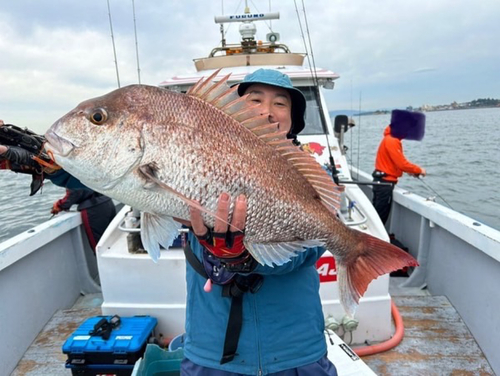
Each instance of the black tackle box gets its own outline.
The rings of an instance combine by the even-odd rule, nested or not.
[[[77,330],[67,339],[62,348],[63,353],[67,354],[66,367],[72,370],[72,375],[89,376],[106,374],[107,375],[126,376],[131,375],[135,362],[143,355],[149,339],[154,335],[154,330],[157,324],[157,318],[146,316],[122,317],[116,316],[98,316],[92,317],[83,322]]]

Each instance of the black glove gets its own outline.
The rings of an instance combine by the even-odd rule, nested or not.
[[[36,173],[42,173],[42,166],[37,162],[33,158],[34,154],[19,147],[9,146],[6,152],[0,156],[0,158],[4,159],[11,163],[9,169],[19,172]]]
[[[16,172],[28,174],[32,174],[32,181],[30,187],[30,196],[33,196],[43,185],[44,176],[43,175],[43,167],[33,159],[33,154],[19,147],[13,146],[8,146],[6,151],[0,156],[0,170],[7,169]]]

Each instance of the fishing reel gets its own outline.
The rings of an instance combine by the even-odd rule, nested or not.
[[[52,160],[43,150],[43,146],[46,141],[45,137],[38,134],[26,128],[21,128],[11,124],[4,124],[0,126],[0,144],[20,148],[37,158],[39,163],[43,163],[47,165],[52,165]],[[20,165],[14,164],[9,166],[9,169],[15,172],[33,175],[32,176],[32,182],[30,186],[30,196],[32,196],[43,186],[43,174],[42,167],[35,163],[32,164]]]
[[[32,153],[45,161],[50,162],[50,157],[46,153],[42,152],[43,146],[46,141],[45,137],[32,131],[27,128],[23,128],[10,124],[5,124],[0,126],[0,143],[9,146],[19,147]]]

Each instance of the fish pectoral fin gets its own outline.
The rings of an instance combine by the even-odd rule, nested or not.
[[[141,215],[141,239],[144,247],[155,263],[157,262],[160,256],[160,245],[167,250],[173,243],[173,241],[179,236],[179,229],[183,226],[170,217],[154,215],[150,213],[142,212]]]
[[[140,166],[138,169],[141,175],[147,182],[146,184],[152,187],[159,187],[170,193],[174,195],[183,201],[190,206],[197,208],[201,211],[206,212],[210,214],[215,216],[215,214],[210,212],[195,201],[190,199],[184,195],[180,192],[171,187],[162,181],[157,177],[157,169],[156,164],[152,163]]]
[[[157,174],[158,168],[155,162],[143,165],[142,165],[138,167],[138,172],[142,179],[144,179],[145,183],[143,186],[144,188],[149,190],[151,189],[158,188],[158,184],[157,181],[159,181]]]
[[[159,187],[174,195],[184,202],[189,206],[216,218],[228,225],[231,225],[227,218],[223,218],[219,216],[215,213],[209,210],[204,207],[198,202],[187,197],[180,192],[176,190],[169,186],[158,178],[156,174],[157,169],[155,164],[150,164],[146,165],[143,165],[138,168],[139,172],[147,182],[146,184],[152,184],[151,187]],[[236,228],[237,231],[243,231],[243,229]]]
[[[245,243],[246,248],[255,259],[256,261],[265,266],[283,265],[308,248],[316,247],[325,245],[325,241],[320,239],[316,239],[314,240],[300,240],[287,242],[267,243],[260,244],[252,243]]]

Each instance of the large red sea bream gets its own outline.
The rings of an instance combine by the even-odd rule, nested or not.
[[[167,249],[178,234],[179,225],[172,217],[189,220],[189,206],[201,207],[206,225],[213,225],[218,196],[226,191],[234,198],[241,194],[246,194],[248,206],[244,245],[259,263],[266,265],[282,265],[307,247],[322,245],[336,257],[342,302],[347,312],[352,312],[372,279],[405,266],[416,266],[417,262],[402,250],[370,235],[348,228],[336,217],[341,189],[312,157],[292,144],[275,124],[270,124],[267,116],[238,96],[236,89],[227,87],[227,77],[215,84],[211,77],[199,82],[185,95],[153,86],[133,85],[122,88],[103,96],[85,101],[54,124],[46,134],[48,140],[47,149],[53,153],[56,162],[88,187],[142,211],[141,235],[144,246],[154,260],[159,258],[161,245]]]

